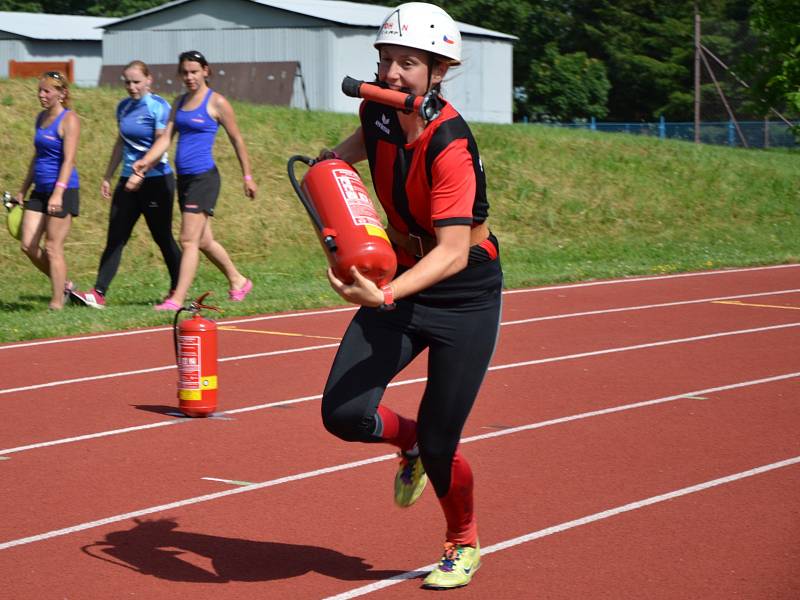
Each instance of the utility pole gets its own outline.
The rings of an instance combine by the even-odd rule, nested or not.
[[[700,63],[701,59],[701,24],[697,1],[693,2],[694,10],[694,40],[695,44],[694,63],[694,143],[700,143],[700,81],[701,67]]]

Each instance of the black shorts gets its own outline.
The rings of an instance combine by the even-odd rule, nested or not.
[[[209,216],[214,216],[214,211],[220,191],[221,182],[218,170],[216,166],[204,173],[184,175],[178,174],[177,182],[178,192],[178,199],[181,212],[194,213],[206,212]]]
[[[48,213],[48,201],[52,192],[41,192],[34,190],[30,195],[29,199],[24,202],[24,208],[31,211],[43,213],[51,217],[64,218],[69,214],[75,217],[79,216],[79,188],[69,188],[64,190],[62,198],[62,210],[55,213]]]

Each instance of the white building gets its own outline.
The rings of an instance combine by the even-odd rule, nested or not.
[[[224,63],[299,62],[305,86],[305,94],[300,88],[300,79],[296,80],[291,106],[303,107],[307,98],[310,109],[354,113],[359,102],[341,93],[341,81],[347,75],[364,80],[373,80],[378,56],[372,46],[377,30],[392,8],[334,0],[225,0],[177,0],[106,24],[103,39],[103,64],[105,68],[120,67],[135,59],[154,65],[176,64],[179,53],[192,49],[202,51],[214,70],[224,70]],[[463,43],[463,65],[450,71],[443,86],[443,94],[468,120],[507,123],[512,121],[512,46],[516,37],[459,22]]]
[[[9,61],[32,62],[59,62],[74,61],[74,80],[77,85],[92,86],[97,84],[102,64],[102,27],[116,19],[65,15],[15,12],[0,12],[0,77],[9,77]]]

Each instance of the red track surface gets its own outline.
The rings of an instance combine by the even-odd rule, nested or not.
[[[460,598],[748,598],[797,599],[800,592],[800,265],[522,290],[506,293],[500,343],[461,446],[476,472],[476,502],[485,563],[469,587],[452,593]],[[350,597],[411,598],[427,596],[414,572],[436,561],[445,528],[432,489],[408,511],[395,508],[390,497],[394,462],[390,446],[347,444],[328,436],[319,422],[319,397],[335,348],[352,310],[332,310],[221,322],[220,418],[188,420],[173,417],[175,378],[169,329],[0,347],[4,370],[0,432],[0,596],[16,600],[143,598],[147,600]],[[399,375],[384,402],[412,415],[423,384],[423,360]]]

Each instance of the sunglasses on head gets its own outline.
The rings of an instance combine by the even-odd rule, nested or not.
[[[198,51],[188,51],[180,54],[179,58],[179,62],[186,60],[197,62],[203,66],[207,66],[207,62],[204,56]]]
[[[45,78],[46,77],[53,78],[58,80],[62,80],[65,78],[59,72],[55,71],[49,71],[44,73]]]

